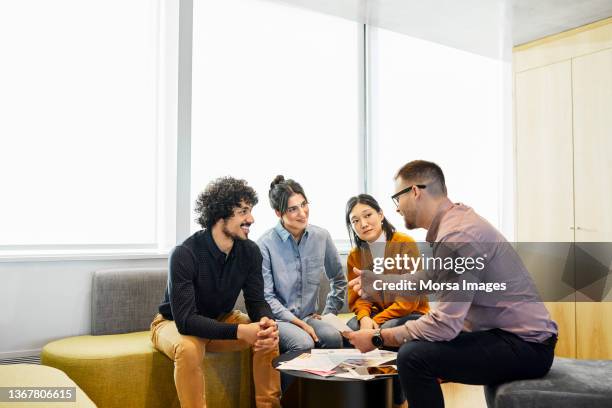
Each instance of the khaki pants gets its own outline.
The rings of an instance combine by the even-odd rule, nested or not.
[[[203,361],[205,351],[220,352],[238,351],[252,346],[241,340],[214,340],[179,334],[174,321],[164,319],[159,313],[151,324],[151,339],[154,347],[174,361],[174,376],[178,397],[182,408],[205,408],[206,404],[204,392]],[[280,375],[272,366],[272,359],[279,355],[278,349],[271,351],[253,353],[253,367],[256,407],[261,408],[275,408],[280,407]],[[248,316],[236,310],[217,319],[221,322],[237,324],[250,323]]]

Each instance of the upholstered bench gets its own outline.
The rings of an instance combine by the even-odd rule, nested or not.
[[[579,360],[556,357],[549,373],[541,379],[515,381],[494,386],[485,386],[485,397],[489,408],[607,408],[612,407],[612,360]]]
[[[10,408],[40,406],[51,406],[59,408],[95,408],[96,406],[80,387],[63,372],[55,368],[40,365],[28,364],[16,364],[14,365],[0,365],[0,387],[75,387],[76,395],[75,401],[69,402],[4,402],[0,401],[0,408]]]
[[[58,368],[70,376],[90,397],[101,408],[137,407],[164,408],[179,407],[173,376],[173,362],[153,347],[150,341],[148,328],[157,310],[158,305],[162,298],[167,278],[167,269],[130,269],[99,271],[94,273],[92,291],[92,335],[72,337],[51,342],[44,347],[41,356],[42,364]],[[212,407],[250,407],[252,402],[252,379],[249,349],[241,352],[214,353],[207,352],[204,361],[207,404]]]

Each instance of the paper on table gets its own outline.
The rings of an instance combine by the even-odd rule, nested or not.
[[[333,314],[329,313],[322,316],[321,315],[321,320],[329,324],[338,330],[338,331],[343,332],[347,331],[352,332],[353,330],[349,327],[337,316]]]
[[[307,353],[304,353],[292,360],[282,363],[277,368],[280,370],[305,370],[326,371],[330,371],[338,365],[338,362],[331,359],[326,355],[315,355]]]

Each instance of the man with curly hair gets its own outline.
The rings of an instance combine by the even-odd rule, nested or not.
[[[151,339],[155,347],[175,362],[174,374],[176,389],[182,408],[201,408],[206,406],[204,391],[203,360],[205,351],[233,351],[251,347],[253,351],[253,372],[257,407],[280,407],[280,376],[272,366],[272,359],[278,355],[278,330],[269,304],[264,300],[261,252],[255,243],[248,239],[249,228],[254,221],[251,211],[258,201],[256,193],[245,181],[224,176],[211,182],[199,196],[196,203],[197,222],[203,227],[176,247],[170,256],[168,282],[163,301],[151,326]],[[242,289],[248,316],[233,308]]]

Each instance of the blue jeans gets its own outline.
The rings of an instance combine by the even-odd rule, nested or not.
[[[310,325],[314,330],[319,340],[316,344],[310,335],[299,327],[289,322],[285,322],[281,321],[277,322],[279,330],[279,342],[280,352],[283,353],[301,350],[305,351],[314,348],[342,348],[343,341],[340,332],[330,325],[322,321],[309,316],[302,320]]]
[[[309,316],[301,320],[312,326],[319,340],[316,344],[310,335],[299,327],[289,322],[278,321],[277,325],[279,329],[279,343],[280,353],[285,353],[295,351],[306,351],[315,348],[342,348],[343,342],[340,332],[330,325],[324,322]],[[295,378],[281,371],[281,388],[284,394]]]

